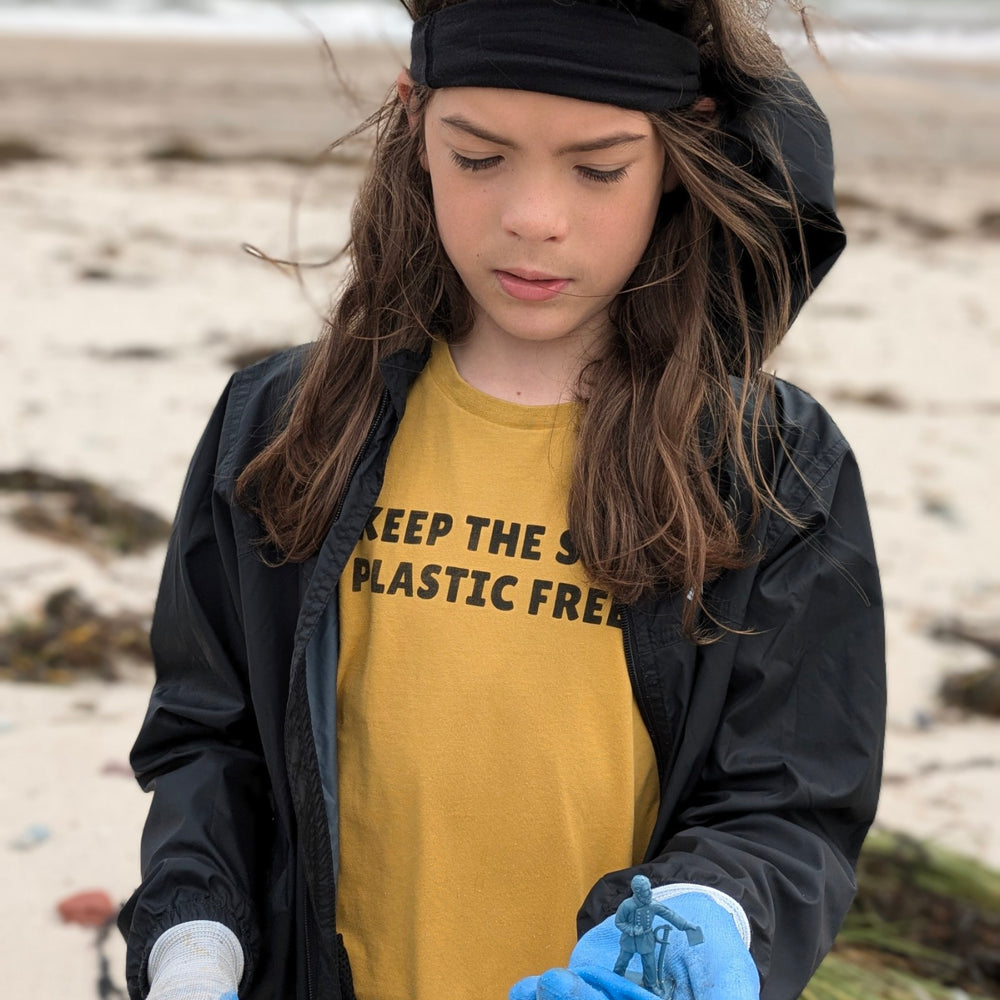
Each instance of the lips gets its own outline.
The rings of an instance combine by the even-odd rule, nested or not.
[[[495,272],[499,283],[505,292],[512,297],[524,301],[545,301],[556,296],[569,285],[570,279],[556,277],[535,271],[519,269],[515,271],[499,270]]]

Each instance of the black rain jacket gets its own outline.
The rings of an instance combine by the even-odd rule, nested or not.
[[[384,400],[320,553],[305,564],[268,566],[260,556],[258,523],[233,501],[236,477],[268,439],[302,365],[301,349],[263,362],[233,376],[193,457],[170,542],[151,635],[158,675],[131,761],[141,786],[154,793],[142,843],[142,883],[123,909],[118,923],[128,942],[128,987],[133,1000],[146,996],[148,954],[160,932],[187,919],[215,919],[234,929],[247,956],[240,1000],[351,1000],[349,964],[335,927],[337,804],[335,705],[338,580],[379,494],[386,457],[422,358],[404,352],[383,364]],[[707,603],[720,618],[750,631],[699,647],[681,635],[682,595],[662,591],[624,610],[623,638],[633,691],[655,748],[660,781],[660,810],[641,869],[654,884],[689,882],[717,888],[738,900],[750,919],[763,1000],[794,1000],[833,940],[854,894],[854,864],[877,801],[885,709],[883,626],[877,569],[858,470],[850,449],[825,411],[805,393],[779,382],[774,415],[786,447],[768,447],[771,486],[800,526],[766,512],[753,532],[763,558],[748,569],[727,572],[707,589]],[[810,271],[818,281],[844,244],[833,210],[829,138],[821,115],[810,113],[786,130],[786,157],[817,164],[818,176],[792,164],[806,219]],[[612,913],[629,892],[632,870],[607,874],[582,902],[577,925],[581,933]]]

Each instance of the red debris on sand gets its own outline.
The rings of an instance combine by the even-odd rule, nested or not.
[[[75,923],[89,927],[100,927],[107,923],[117,912],[118,908],[107,893],[102,890],[87,890],[75,894],[60,901],[57,907],[59,913],[64,922]]]

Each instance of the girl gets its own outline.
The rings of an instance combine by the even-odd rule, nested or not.
[[[675,997],[687,1000],[792,1000],[825,954],[853,895],[853,865],[876,806],[884,701],[880,593],[858,472],[848,447],[824,411],[800,391],[765,376],[760,367],[844,244],[833,208],[830,142],[824,119],[745,5],[734,0],[460,0],[415,0],[411,66],[376,119],[375,159],[352,216],[352,273],[321,341],[235,375],[192,459],[152,626],[158,678],[132,760],[142,787],[156,790],[143,840],[143,883],[122,911],[132,996],[166,1000],[306,998],[460,1000],[476,997]]]

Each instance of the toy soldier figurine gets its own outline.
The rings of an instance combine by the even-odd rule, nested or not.
[[[653,958],[657,942],[665,949],[669,928],[663,936],[654,934],[653,918],[658,915],[669,925],[686,933],[689,945],[693,946],[701,943],[704,939],[701,929],[670,909],[653,901],[650,880],[642,874],[633,877],[631,884],[633,895],[621,903],[616,911],[615,925],[621,932],[619,956],[613,970],[616,974],[624,976],[632,955],[639,954],[642,965],[642,987],[662,998],[666,995]]]

